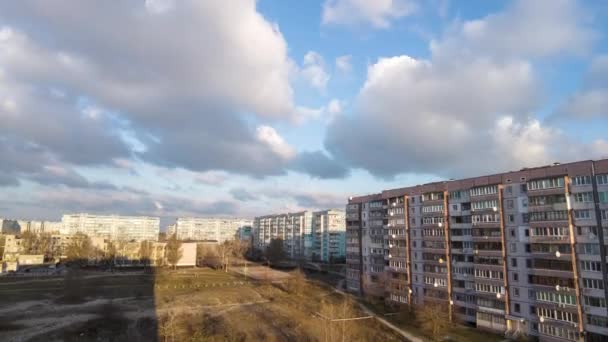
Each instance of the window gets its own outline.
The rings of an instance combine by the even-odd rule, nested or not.
[[[506,187],[507,192],[508,194],[512,194],[513,192],[512,186],[510,185]]]
[[[599,192],[599,199],[600,203],[608,203],[608,191],[603,191],[605,192]]]
[[[454,211],[457,211],[458,209],[458,205],[454,204],[452,207]]]
[[[482,210],[498,208],[498,201],[496,200],[485,200],[487,201],[471,202],[473,211],[478,210]]]
[[[600,185],[604,185],[608,184],[608,174],[605,174],[601,175],[596,175],[596,179],[598,184]]]
[[[514,306],[514,311],[518,313],[520,312],[521,308],[520,309],[520,305],[519,303],[515,303]]]
[[[606,300],[607,299],[603,298],[588,296],[583,296],[584,302],[584,304],[588,306],[605,308],[606,306]]]
[[[581,268],[583,271],[596,272],[601,272],[601,263],[597,261],[581,261],[580,264]]]
[[[461,192],[459,191],[454,191],[450,192],[450,198],[453,199],[460,199],[461,197]]]
[[[520,292],[519,288],[514,288],[514,295],[515,297],[519,297],[520,296]]]
[[[515,237],[515,230],[513,229],[511,229],[510,232],[511,237]]]
[[[591,176],[577,176],[572,178],[572,184],[575,185],[590,185],[591,183]]]
[[[603,280],[597,279],[587,278],[583,278],[583,285],[585,288],[594,289],[604,289],[604,287]]]
[[[517,252],[517,244],[515,243],[511,243],[510,246],[510,252],[514,252],[513,253]]]
[[[508,200],[507,199],[506,204],[507,209],[513,209],[514,207],[514,201],[512,200]]]
[[[513,281],[517,282],[519,281],[518,274],[519,273],[513,273]]]
[[[585,192],[581,193],[577,193],[573,194],[574,196],[574,201],[578,203],[588,203],[593,202],[593,196],[591,192]]]
[[[492,186],[488,186],[478,187],[470,189],[470,196],[478,196],[496,194],[498,191],[498,186],[496,185],[490,185]]]
[[[508,217],[508,221],[509,223],[513,223],[514,221],[514,216],[513,214],[509,214]]]
[[[517,260],[516,258],[512,258],[511,261],[511,266],[513,267],[517,267]]]
[[[556,188],[563,188],[564,186],[564,178],[560,177],[556,178],[554,178],[535,180],[528,182],[528,189],[531,190],[549,189]]]
[[[580,220],[587,219],[591,219],[591,211],[589,210],[574,210],[574,215],[575,219],[582,219]]]

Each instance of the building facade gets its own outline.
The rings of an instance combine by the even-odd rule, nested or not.
[[[182,240],[203,241],[216,241],[222,243],[228,240],[233,240],[239,238],[239,234],[242,228],[253,225],[251,220],[236,218],[178,218],[176,223],[169,233],[169,235],[176,234],[178,239]]]
[[[312,217],[313,240],[311,258],[314,261],[318,260],[325,263],[339,261],[345,258],[346,250],[345,210],[330,209],[328,210],[313,212]]]
[[[116,241],[158,241],[158,237],[160,229],[160,222],[159,218],[153,217],[140,217],[109,215],[93,215],[84,213],[63,215],[62,220],[62,234],[67,234],[72,235],[78,233],[84,233],[92,237],[100,237]]]
[[[344,210],[331,209],[317,212],[306,211],[262,216],[254,218],[253,230],[252,234],[254,247],[263,252],[272,239],[282,238],[286,255],[292,259],[309,260],[326,262],[337,261],[345,258],[346,252],[345,216]]]
[[[606,241],[608,232],[608,160],[559,164],[467,179],[427,184],[384,191],[378,194],[351,198],[346,206],[347,236],[347,286],[350,291],[377,296],[396,303],[422,304],[432,302],[445,306],[451,320],[464,321],[481,328],[509,335],[525,334],[539,337],[540,341],[606,341],[608,337]]]

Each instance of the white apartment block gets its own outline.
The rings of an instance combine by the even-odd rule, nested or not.
[[[177,238],[181,240],[206,241],[216,241],[220,243],[237,238],[239,232],[242,227],[251,226],[252,220],[237,218],[178,218],[176,224],[169,227],[168,235],[177,234]]]
[[[324,262],[328,262],[344,258],[346,254],[346,240],[345,211],[338,209],[330,209],[322,211],[313,212],[313,245],[311,257],[313,261],[318,260]]]
[[[327,262],[344,258],[346,254],[346,240],[345,211],[340,209],[330,209],[316,212],[307,211],[261,216],[254,219],[252,235],[254,246],[259,250],[264,251],[272,239],[282,238],[286,255],[292,259],[300,259]]]
[[[262,216],[254,218],[253,229],[252,233],[254,246],[259,250],[264,251],[272,239],[282,239],[285,252],[288,257],[292,259],[310,259],[312,251],[312,214],[309,210],[304,212],[278,214]]]
[[[93,237],[101,237],[113,240],[132,241],[157,241],[160,228],[159,218],[153,217],[139,217],[108,215],[93,215],[85,213],[63,215],[62,220],[62,234],[74,234],[80,232]]]

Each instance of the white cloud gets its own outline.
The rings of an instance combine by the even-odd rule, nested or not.
[[[411,0],[376,0],[372,1],[366,0],[326,0],[323,5],[322,23],[325,24],[359,25],[363,24],[370,25],[375,28],[384,29],[390,27],[391,22],[402,17],[410,15],[416,11],[417,7],[416,3]]]
[[[338,115],[343,111],[344,102],[334,98],[329,101],[327,105],[322,106],[318,108],[312,108],[301,106],[297,106],[294,112],[294,119],[293,121],[297,124],[302,124],[309,121],[321,120],[327,123],[330,122]]]
[[[330,77],[325,68],[325,63],[323,57],[318,53],[314,51],[310,51],[305,54],[302,68],[301,73],[304,79],[313,87],[317,89],[323,93],[330,78]]]
[[[340,71],[344,73],[349,73],[352,69],[352,63],[351,65],[352,56],[350,55],[344,55],[336,58],[335,65],[336,63],[336,68]]]
[[[277,133],[275,129],[269,126],[259,126],[256,130],[256,136],[259,141],[269,146],[271,150],[281,157],[286,160],[292,159],[295,155],[295,150]]]
[[[32,143],[69,162],[104,164],[118,158],[127,158],[133,153],[132,146],[122,140],[122,132],[127,131],[147,148],[134,151],[146,162],[201,171],[218,169],[256,175],[280,174],[284,172],[281,158],[257,139],[242,113],[251,113],[263,119],[289,119],[294,110],[289,74],[293,64],[287,54],[287,45],[276,24],[268,21],[256,10],[256,0],[235,0],[228,3],[212,1],[155,1],[114,2],[110,5],[93,2],[57,2],[52,5],[35,1],[5,2],[0,5],[0,21],[10,26],[0,26],[0,67],[3,71],[0,86],[0,117],[8,113],[5,98],[18,104],[15,115],[0,125],[0,137],[9,134],[24,143]],[[78,99],[84,95],[99,109],[79,116]],[[314,83],[322,88],[327,81],[321,72]],[[53,96],[48,89],[59,88],[64,96]],[[112,22],[112,25],[89,25],[93,22]],[[98,114],[112,111],[112,118]],[[46,44],[51,36],[54,44]]]
[[[543,126],[531,114],[539,108],[543,92],[529,59],[567,53],[584,54],[595,34],[586,25],[584,14],[574,1],[525,1],[519,0],[503,12],[470,21],[453,23],[438,41],[433,41],[430,46],[431,56],[429,60],[417,59],[407,56],[381,58],[368,68],[367,79],[355,102],[354,115],[338,117],[328,128],[325,147],[336,159],[352,166],[365,169],[378,176],[387,177],[406,172],[431,173],[445,177],[454,177],[501,171],[566,159],[581,158],[580,151],[590,151],[589,145],[571,139],[563,132],[549,126]],[[586,158],[597,155],[591,152]]]
[[[456,22],[441,40],[432,42],[431,49],[435,58],[451,59],[456,55],[486,55],[501,59],[517,57],[541,57],[562,54],[586,54],[597,36],[589,27],[588,16],[575,0],[516,0],[514,4],[501,13],[489,15],[483,18],[462,22]]]

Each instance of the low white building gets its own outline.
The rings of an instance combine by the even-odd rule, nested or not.
[[[178,218],[176,224],[169,227],[167,236],[175,234],[179,240],[206,241],[216,241],[220,243],[238,238],[240,229],[247,226],[251,226],[252,220],[237,218]]]

